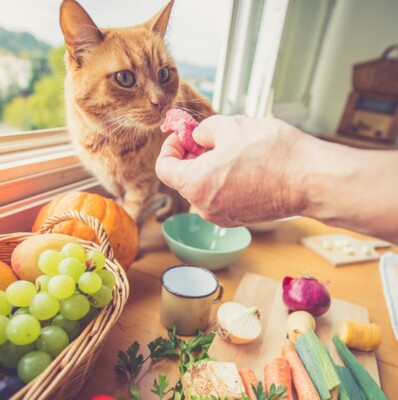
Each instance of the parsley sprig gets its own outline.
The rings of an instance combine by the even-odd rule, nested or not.
[[[286,388],[286,386],[279,386],[277,388],[275,384],[271,384],[270,388],[267,394],[265,391],[263,385],[261,381],[260,380],[256,386],[252,384],[252,388],[257,400],[281,400],[287,397]],[[245,400],[247,399],[243,399],[241,400]],[[248,397],[247,400],[249,400]]]
[[[215,333],[206,334],[200,331],[196,336],[187,342],[177,337],[175,326],[168,331],[168,339],[159,337],[152,341],[148,344],[149,354],[145,357],[140,352],[140,345],[137,341],[133,342],[126,351],[119,351],[116,370],[126,374],[129,378],[130,384],[130,392],[132,400],[142,400],[139,390],[135,383],[135,379],[143,365],[148,361],[155,362],[160,359],[165,358],[178,358],[180,372],[183,375],[194,362],[202,361],[208,359],[208,350],[214,338]],[[152,392],[158,395],[159,399],[163,400],[167,395],[172,394],[168,399],[178,400],[182,398],[182,387],[180,379],[174,387],[169,388],[169,379],[163,374],[159,374],[158,378],[154,382]]]

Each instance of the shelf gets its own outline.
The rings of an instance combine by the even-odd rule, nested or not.
[[[398,149],[398,143],[392,143],[378,142],[370,139],[347,136],[341,134],[337,134],[333,132],[324,132],[316,136],[321,139],[328,141],[342,144],[357,148],[368,149],[391,150]]]

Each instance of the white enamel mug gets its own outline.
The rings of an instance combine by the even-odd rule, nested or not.
[[[219,302],[222,298],[223,294],[223,287],[219,282],[216,276],[210,271],[202,267],[186,265],[179,265],[168,268],[164,271],[161,277],[162,288],[161,305],[161,323],[168,329],[175,325],[176,333],[180,335],[195,335],[199,330],[204,331],[208,326],[211,309],[212,304]]]

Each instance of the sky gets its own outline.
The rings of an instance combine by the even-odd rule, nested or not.
[[[167,41],[174,57],[180,61],[185,61],[202,66],[217,66],[222,43],[226,38],[226,32],[232,0],[175,0],[167,37]],[[0,26],[6,29],[14,31],[25,31],[50,44],[56,46],[63,45],[63,39],[59,24],[59,7],[62,0],[0,0]],[[98,27],[119,27],[130,26],[147,21],[163,7],[167,4],[167,0],[79,0],[80,4],[84,7]]]

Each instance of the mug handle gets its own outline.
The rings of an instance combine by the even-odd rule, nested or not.
[[[219,288],[218,286],[219,292],[216,298],[215,297],[212,301],[213,304],[216,303],[220,302],[223,296],[224,290],[223,284],[219,283]]]

